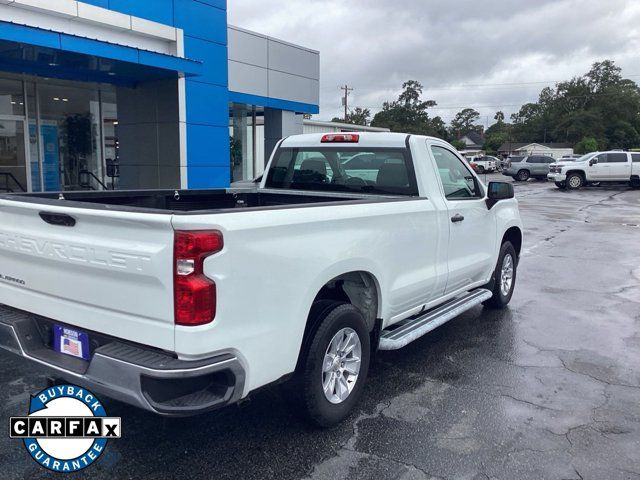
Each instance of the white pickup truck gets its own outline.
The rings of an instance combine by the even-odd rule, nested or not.
[[[368,373],[370,357],[377,349],[396,350],[480,303],[496,308],[507,306],[513,293],[522,241],[522,224],[511,184],[493,182],[486,188],[452,146],[436,138],[379,133],[294,136],[279,142],[259,187],[255,190],[90,192],[0,195],[0,347],[21,356],[65,380],[162,415],[177,416],[197,414],[237,402],[262,386],[284,381],[313,421],[322,426],[343,420],[357,401]],[[371,162],[349,162],[366,154]]]
[[[471,163],[476,165],[478,173],[483,174],[489,172],[494,172],[498,170],[500,165],[500,162],[498,158],[489,156],[479,156],[471,159]]]
[[[620,151],[610,151],[608,152],[596,152],[585,155],[576,160],[567,161],[562,159],[549,167],[548,179],[555,182],[557,188],[574,190],[591,184],[614,183],[628,183],[635,188],[640,187],[640,153],[632,153]]]

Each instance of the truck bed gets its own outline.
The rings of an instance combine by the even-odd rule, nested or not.
[[[148,190],[118,191],[90,191],[55,193],[10,194],[0,195],[0,199],[54,206],[71,206],[77,208],[104,209],[118,211],[130,211],[171,214],[210,213],[221,213],[241,208],[246,209],[270,209],[352,203],[367,203],[393,200],[394,196],[384,196],[365,194],[341,193],[328,192],[324,193],[299,191],[260,190],[259,192],[247,189],[227,190]],[[408,200],[405,196],[399,200]]]

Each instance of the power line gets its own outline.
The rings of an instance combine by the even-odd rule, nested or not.
[[[451,110],[463,108],[492,108],[515,107],[520,107],[526,103],[535,103],[535,101],[527,102],[515,104],[478,105],[469,104],[452,106],[440,106],[428,107],[428,110]],[[561,99],[580,99],[598,97],[614,96],[621,95],[618,93],[592,93],[592,94],[565,96],[561,97]],[[382,110],[383,106],[359,106],[362,108],[366,108],[372,110]]]
[[[471,84],[464,84],[445,87],[424,87],[425,91],[438,91],[455,90],[467,88],[476,88],[493,87],[497,88],[504,87],[522,87],[538,85],[563,83],[570,80],[564,79],[566,80],[554,80],[530,82],[495,83]],[[632,77],[640,77],[640,74],[634,74],[630,75],[624,75],[625,78]]]

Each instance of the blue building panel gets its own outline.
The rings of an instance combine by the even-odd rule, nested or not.
[[[187,141],[188,167],[215,167],[229,166],[230,153],[229,127],[210,126],[204,125],[187,124]]]
[[[229,119],[228,104],[229,100],[227,88],[220,86],[203,83],[191,80],[186,80],[186,93],[187,123],[215,126],[228,126]]]
[[[280,99],[236,92],[230,91],[229,94],[229,102],[242,103],[252,105],[258,105],[276,109],[292,111],[297,113],[318,114],[319,112],[319,105],[296,102]]]
[[[174,0],[109,0],[109,8],[119,12],[170,25],[174,25]]]
[[[82,0],[84,4],[85,3],[108,9],[109,7],[109,0]]]
[[[46,31],[41,29],[8,23],[4,22],[0,22],[0,38],[4,40],[35,45],[45,47],[59,49],[61,48],[60,41],[60,34],[55,32]]]
[[[79,53],[124,61],[138,64],[139,60],[138,50],[134,48],[118,45],[111,44],[95,40],[63,34],[60,34],[60,49]]]
[[[230,166],[228,161],[227,165],[222,167],[190,167],[188,170],[188,185],[190,189],[228,188],[230,184]]]
[[[227,1],[225,0],[198,0],[201,2],[221,9],[226,10],[227,10]]]
[[[190,37],[185,37],[185,57],[203,62],[203,68],[201,74],[197,77],[198,81],[224,86],[228,86],[228,57],[226,45],[222,45],[201,39]]]
[[[226,10],[204,3],[194,0],[175,0],[175,9],[174,22],[175,26],[184,29],[185,36],[195,37],[227,46],[227,17]]]

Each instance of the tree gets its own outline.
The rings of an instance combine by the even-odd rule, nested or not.
[[[490,155],[496,155],[500,147],[504,144],[510,142],[510,136],[508,132],[505,131],[501,132],[496,132],[490,134],[485,137],[485,142],[483,146],[483,150]]]
[[[585,154],[593,152],[598,150],[598,143],[596,139],[592,137],[584,137],[581,141],[576,144],[574,149],[577,154]]]
[[[600,148],[631,148],[640,144],[640,89],[635,82],[623,78],[621,70],[612,60],[605,60],[593,64],[590,70],[584,75],[556,84],[555,88],[547,87],[541,91],[537,102],[523,105],[519,111],[512,116],[513,125],[510,131],[512,139],[519,142],[569,142],[577,146],[586,138],[594,138]]]
[[[435,106],[436,102],[431,100],[423,101],[421,97],[423,92],[423,87],[420,82],[413,80],[409,80],[402,85],[403,90],[396,101],[390,102],[384,102],[382,110],[375,115],[371,123],[372,126],[388,128],[392,131],[422,135],[438,135],[438,131],[442,128],[443,121],[437,117],[432,122],[427,112],[428,108]]]
[[[494,120],[499,124],[504,123],[505,117],[505,116],[504,112],[500,111],[499,111],[495,113]]]
[[[466,144],[460,140],[453,140],[452,142],[451,140],[451,145],[458,150],[463,150],[466,148]]]
[[[471,108],[466,108],[456,114],[455,118],[451,122],[451,131],[455,137],[459,138],[473,131],[478,131],[478,126],[474,124],[480,119],[480,113]]]
[[[331,121],[336,122],[343,122],[349,124],[357,125],[361,125],[365,126],[369,124],[369,120],[371,116],[371,113],[369,109],[364,109],[360,107],[356,107],[355,109],[348,112],[346,119],[335,118]]]

